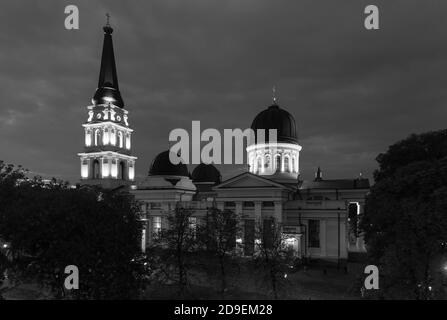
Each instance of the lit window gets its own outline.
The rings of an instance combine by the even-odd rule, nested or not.
[[[115,146],[116,144],[116,134],[114,129],[112,127],[110,134],[110,143]]]
[[[107,145],[109,142],[109,136],[107,128],[105,128],[103,134],[103,145]]]
[[[123,148],[123,133],[120,131],[118,131],[118,146],[121,148]]]
[[[262,160],[259,156],[257,159],[257,165],[256,172],[259,173],[261,172],[262,164]]]
[[[290,172],[289,163],[289,157],[285,157],[284,162],[284,172]]]
[[[161,218],[160,216],[156,216],[154,217],[153,218],[153,231],[154,235],[156,235],[160,233],[161,229]]]
[[[128,132],[126,135],[126,149],[130,149],[131,147],[130,135]]]
[[[359,207],[359,203],[355,202],[351,202],[353,203],[349,203],[348,210],[348,215],[349,231],[356,237],[358,237],[358,223]]]
[[[100,129],[96,129],[94,134],[94,138],[95,146],[98,146],[101,140],[101,134]]]
[[[91,146],[91,142],[92,138],[91,140],[92,136],[91,138],[91,132],[90,130],[86,130],[85,140],[85,144],[87,147]]]
[[[270,163],[270,157],[268,154],[265,158],[265,162],[264,167],[267,168],[269,167]]]
[[[281,169],[281,158],[278,154],[275,159],[276,159],[276,171],[280,171]]]

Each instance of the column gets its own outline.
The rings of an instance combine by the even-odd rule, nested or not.
[[[254,211],[254,215],[256,223],[258,224],[262,223],[262,202],[260,201],[255,201],[254,206],[255,204]]]
[[[260,239],[260,232],[262,229],[262,222],[263,224],[262,217],[262,202],[260,201],[255,201],[254,213],[255,221],[255,252],[257,252],[259,248],[257,244],[259,243]]]
[[[235,212],[237,219],[237,224],[236,245],[236,249],[238,253],[243,254],[244,247],[243,240],[245,235],[244,230],[244,222],[242,218],[242,201],[239,201],[235,203]]]
[[[274,204],[274,215],[276,223],[282,224],[283,220],[282,207],[282,202],[278,201],[275,201]]]
[[[326,220],[320,220],[320,255],[323,257],[327,256],[326,255]]]

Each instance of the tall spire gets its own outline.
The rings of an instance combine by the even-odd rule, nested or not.
[[[110,25],[110,16],[107,12],[107,24],[103,27],[104,33],[104,38],[101,62],[100,72],[98,84],[98,87],[94,96],[93,101],[96,104],[106,104],[111,103],[119,107],[125,106],[119,91],[118,80],[115,61],[112,38],[113,29]]]

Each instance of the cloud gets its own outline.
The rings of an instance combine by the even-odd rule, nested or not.
[[[436,2],[424,4],[414,0],[376,1],[380,11],[381,30],[367,32],[363,26],[363,9],[369,3],[363,0],[333,1],[210,0],[102,1],[74,1],[80,11],[80,31],[64,30],[64,2],[53,0],[35,2],[5,0],[0,13],[1,42],[0,61],[0,145],[7,151],[2,155],[5,161],[21,164],[33,171],[62,177],[75,181],[79,175],[77,152],[82,151],[83,131],[81,125],[86,119],[86,109],[96,88],[102,43],[102,29],[106,12],[111,12],[120,88],[134,129],[133,151],[138,156],[137,175],[145,175],[152,159],[160,152],[168,148],[168,133],[175,128],[190,128],[192,120],[200,120],[203,128],[248,128],[256,115],[270,104],[271,86],[278,86],[280,105],[296,117],[302,147],[301,166],[303,178],[311,179],[318,164],[325,170],[325,177],[341,178],[357,176],[360,171],[370,177],[376,165],[373,158],[394,142],[412,133],[444,128],[447,111],[445,107],[446,93],[447,46],[445,40],[447,23],[443,16],[447,3]],[[240,166],[221,166],[224,177],[240,171]]]

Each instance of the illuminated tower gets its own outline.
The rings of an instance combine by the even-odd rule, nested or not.
[[[79,153],[81,164],[81,179],[84,184],[99,185],[110,188],[128,184],[135,179],[135,162],[137,158],[131,155],[131,136],[133,131],[129,125],[128,111],[124,107],[124,103],[119,90],[112,40],[113,31],[108,20],[104,29],[104,39],[98,87],[92,100],[92,105],[88,106],[88,119],[83,125],[85,133],[85,148],[83,153]]]

